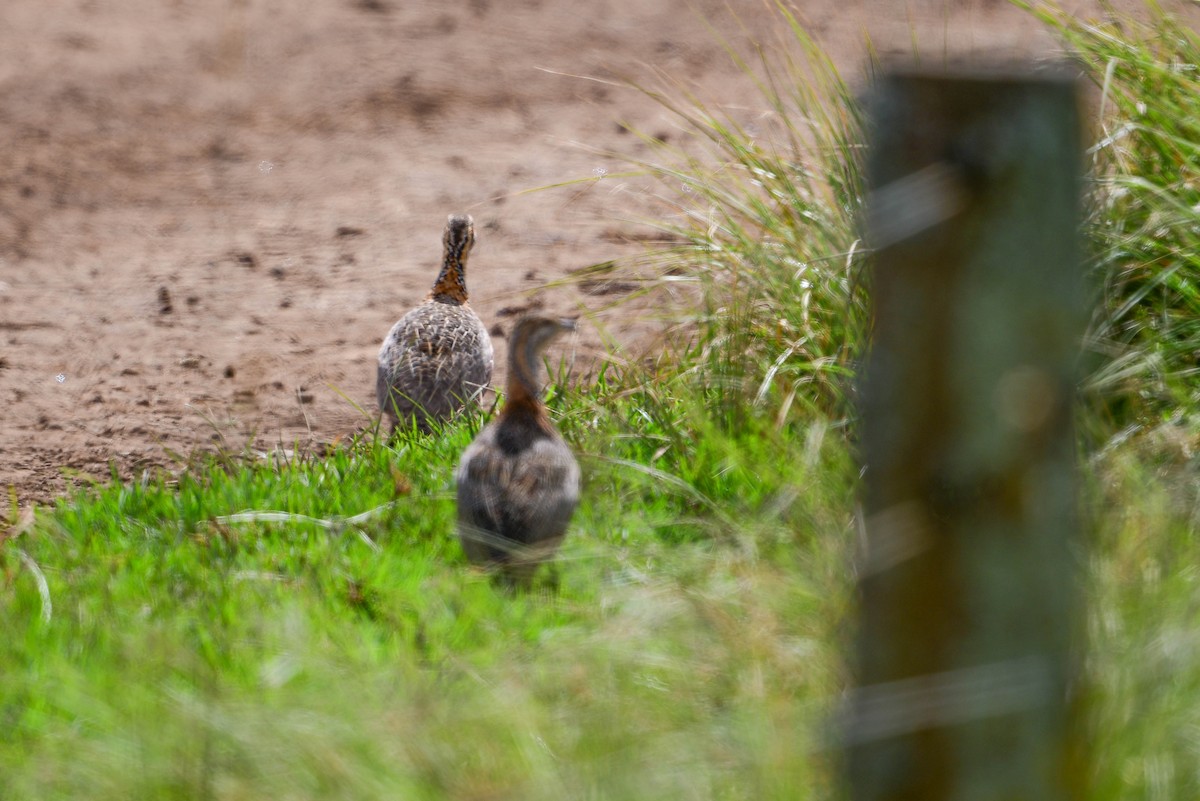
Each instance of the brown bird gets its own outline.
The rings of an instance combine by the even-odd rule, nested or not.
[[[541,353],[556,336],[575,329],[574,321],[541,317],[525,317],[518,321],[510,336],[506,402],[498,417],[484,428],[465,451],[456,472],[459,538],[471,563],[500,567],[501,575],[517,584],[528,585],[539,563],[552,556],[562,540],[579,499],[580,471],[573,454],[550,420],[540,396],[538,366]]]
[[[493,346],[485,326],[469,305],[464,272],[475,238],[472,218],[468,215],[450,215],[446,224],[443,239],[444,249],[442,267],[426,300],[403,316],[392,328],[383,342],[378,356],[377,399],[381,412],[391,420],[393,429],[412,420],[420,430],[428,431],[432,423],[447,421],[470,404],[475,403],[490,382],[493,368]]]

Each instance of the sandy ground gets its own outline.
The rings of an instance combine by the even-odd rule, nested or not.
[[[647,324],[611,312],[591,315],[613,298],[605,286],[543,287],[579,268],[636,251],[646,230],[626,220],[654,211],[652,200],[615,175],[626,165],[606,152],[644,153],[620,122],[669,138],[679,131],[661,107],[614,82],[664,71],[739,114],[757,115],[750,83],[725,54],[713,28],[738,47],[777,38],[780,27],[770,6],[753,0],[732,0],[738,23],[721,0],[470,0],[458,3],[398,0],[7,0],[0,5],[0,488],[13,487],[20,504],[43,503],[92,478],[173,466],[196,449],[318,445],[336,440],[370,423],[376,350],[392,322],[424,296],[437,268],[442,224],[449,212],[468,211],[476,217],[478,243],[467,276],[473,304],[493,331],[499,362],[513,317],[528,307],[585,318],[584,331],[568,346],[582,374],[602,355],[599,325],[626,343],[647,336]],[[857,74],[867,32],[881,52],[910,52],[914,36],[926,54],[1046,55],[1055,45],[1034,20],[999,0],[806,0],[798,4],[811,29],[850,75]],[[593,176],[601,180],[535,193],[526,190]]]

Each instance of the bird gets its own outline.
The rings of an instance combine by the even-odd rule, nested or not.
[[[456,471],[457,529],[462,547],[470,563],[496,568],[500,576],[512,585],[528,587],[539,564],[555,554],[580,498],[580,469],[572,451],[552,423],[540,395],[538,376],[540,356],[549,343],[561,334],[576,330],[573,320],[528,315],[517,322],[509,338],[508,371],[504,404],[496,418],[482,429],[463,454]]]
[[[427,298],[395,323],[383,341],[378,357],[376,396],[381,413],[390,419],[393,433],[401,425],[415,424],[418,430],[428,432],[434,423],[445,423],[469,405],[476,403],[490,383],[494,364],[494,354],[490,336],[482,321],[469,305],[465,277],[466,264],[475,239],[473,218],[466,214],[453,214],[448,217],[443,234],[443,257],[440,271]]]

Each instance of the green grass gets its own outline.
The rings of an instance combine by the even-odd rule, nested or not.
[[[1036,13],[1059,35],[1095,87],[1099,103],[1097,141],[1090,150],[1094,182],[1088,230],[1094,249],[1094,272],[1100,291],[1091,331],[1091,345],[1102,357],[1101,366],[1092,378],[1091,389],[1104,401],[1110,427],[1151,422],[1180,403],[1195,403],[1200,375],[1200,152],[1200,35],[1153,2],[1146,2],[1146,22],[1111,13],[1105,21],[1082,21],[1052,3],[1036,5]]]
[[[855,492],[852,386],[866,321],[863,251],[854,234],[861,201],[860,121],[848,88],[794,19],[780,12],[788,51],[742,62],[770,113],[757,131],[676,86],[650,89],[693,135],[688,141],[658,142],[638,166],[656,180],[664,211],[657,224],[679,245],[635,265],[673,299],[667,356],[620,369],[609,363],[584,383],[551,392],[552,412],[585,467],[584,498],[556,568],[559,583],[513,594],[466,564],[453,534],[452,467],[482,420],[390,443],[368,436],[321,455],[228,456],[143,482],[93,486],[31,520],[11,509],[0,531],[0,801],[37,798],[812,799],[839,797],[828,721],[846,684],[845,647],[852,610]],[[1199,426],[1194,412],[1196,217],[1197,38],[1151,7],[1151,26],[1094,27],[1042,7],[1105,96],[1089,232],[1100,285],[1090,342],[1101,358],[1085,411],[1085,513],[1093,538],[1083,558],[1089,605],[1087,673],[1095,798],[1200,798],[1200,651]]]
[[[0,688],[0,760],[5,766],[0,798],[338,798],[475,798],[788,797],[828,782],[822,759],[795,756],[821,750],[819,727],[838,687],[837,630],[848,587],[842,571],[853,473],[837,448],[811,441],[807,457],[750,480],[750,452],[732,460],[728,440],[677,442],[668,425],[687,425],[695,407],[670,419],[635,396],[603,402],[555,399],[567,436],[580,445],[588,492],[558,567],[560,589],[513,595],[466,565],[453,535],[452,468],[474,425],[393,445],[369,438],[320,458],[200,467],[173,482],[107,486],[68,500],[0,549],[0,664],[7,667]],[[270,522],[232,516],[248,511],[304,516]],[[698,479],[719,462],[723,476]]]
[[[1195,424],[1183,427],[1171,423],[1140,440],[1095,457],[1089,472],[1093,485],[1088,495],[1094,537],[1087,565],[1088,600],[1090,605],[1087,667],[1096,799],[1158,798],[1181,799],[1200,797],[1200,738],[1195,725],[1200,716],[1200,541],[1196,536],[1200,517],[1200,488],[1193,451],[1199,441]]]
[[[670,350],[662,362],[668,371],[682,370],[723,411],[729,424],[740,425],[748,415],[771,417],[781,426],[818,418],[842,421],[852,413],[852,382],[866,320],[866,297],[862,282],[864,251],[856,230],[862,199],[862,116],[853,93],[830,60],[786,7],[779,5],[780,48],[763,49],[747,60],[727,45],[728,52],[748,78],[762,111],[752,115],[711,106],[681,83],[664,76],[661,86],[635,87],[659,102],[690,135],[666,141],[634,130],[650,148],[650,156],[630,163],[652,179],[663,209],[661,218],[650,222],[677,246],[649,253],[632,265],[636,275],[655,269],[659,285],[677,295],[680,284],[695,288],[693,304],[672,303]]]

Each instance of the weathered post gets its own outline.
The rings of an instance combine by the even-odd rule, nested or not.
[[[854,801],[967,799],[1025,801],[1081,798],[1085,770],[1072,736],[1070,695],[1079,599],[1072,398],[1084,320],[1079,238],[1081,159],[1076,85],[1067,78],[987,75],[957,76],[904,73],[883,77],[874,100],[868,235],[877,251],[872,274],[873,330],[862,394],[865,550],[859,582],[862,614],[857,647],[858,686],[851,695],[845,720],[846,768]]]

